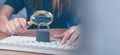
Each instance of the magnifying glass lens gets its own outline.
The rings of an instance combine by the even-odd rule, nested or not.
[[[33,15],[30,17],[30,21],[28,22],[28,24],[32,25],[30,24],[39,25],[40,23],[44,23],[41,26],[46,26],[46,24],[50,25],[53,22],[53,19],[54,18],[52,13],[44,10],[39,10],[33,13]],[[45,23],[47,23],[45,24]]]
[[[49,15],[45,14],[38,14],[34,16],[33,15],[32,20],[38,24],[41,22],[48,23],[51,21],[51,17]]]

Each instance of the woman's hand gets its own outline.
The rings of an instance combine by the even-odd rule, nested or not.
[[[14,19],[8,22],[4,25],[4,31],[3,32],[9,35],[22,33],[23,32],[26,30],[27,30],[27,24],[25,19],[23,18],[14,18]]]
[[[78,36],[79,38],[80,33],[79,26],[72,26],[69,30],[65,31],[62,35],[56,35],[53,37],[60,39],[61,38],[62,39],[61,43],[63,44],[68,43],[66,44],[71,45],[76,39],[77,41]]]

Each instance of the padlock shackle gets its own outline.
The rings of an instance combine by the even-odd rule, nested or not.
[[[48,23],[42,22],[38,24],[38,31],[40,31],[40,25],[41,27],[44,23],[47,27],[47,30],[50,31],[50,28]]]

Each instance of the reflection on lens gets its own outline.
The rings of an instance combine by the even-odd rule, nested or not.
[[[32,19],[33,21],[39,24],[41,22],[49,23],[51,21],[51,17],[45,14],[39,14],[32,17]]]
[[[30,22],[29,23],[37,25],[40,23],[44,23],[51,24],[53,21],[53,17],[52,13],[49,12],[44,10],[40,10],[35,12],[34,13],[30,18]],[[47,26],[43,24],[42,26]]]

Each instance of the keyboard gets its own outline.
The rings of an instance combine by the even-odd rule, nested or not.
[[[36,37],[21,36],[11,36],[9,37],[8,37],[4,39],[0,40],[0,49],[7,50],[23,51],[28,52],[41,53],[50,54],[61,55],[65,55],[69,54],[69,53],[74,51],[76,49],[76,45],[74,44],[69,46],[66,44],[61,44],[60,40],[56,39],[58,40],[54,39],[51,39],[51,42],[38,42],[36,41]]]

